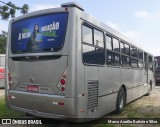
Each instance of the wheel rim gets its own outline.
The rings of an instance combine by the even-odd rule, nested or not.
[[[119,105],[120,109],[122,109],[124,105],[124,100],[123,93],[121,93],[120,96],[120,101]]]

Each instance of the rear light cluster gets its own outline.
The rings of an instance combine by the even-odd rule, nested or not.
[[[57,86],[60,91],[65,94],[65,89],[67,76],[67,69],[66,69],[62,76],[61,77],[61,78]]]
[[[58,102],[58,105],[64,105],[64,103],[62,102]]]
[[[10,73],[8,73],[8,76],[9,88],[13,85],[12,78]]]
[[[54,102],[51,104],[62,106],[64,105],[64,102]]]

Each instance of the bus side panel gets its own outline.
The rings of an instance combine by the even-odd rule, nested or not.
[[[131,68],[123,68],[122,66],[121,71],[121,84],[126,86],[126,90],[127,89],[129,88],[129,90],[127,92],[127,98],[126,103],[130,102],[132,99],[132,90],[130,88],[132,88],[133,84],[132,82],[133,78],[133,72]]]
[[[83,53],[82,44],[82,22],[83,22],[80,18],[82,13],[78,11],[76,12],[79,13],[75,16],[76,18],[76,26],[75,30],[76,36],[75,40],[76,44],[75,42],[75,47],[73,47],[74,51],[75,60],[76,64],[76,70],[75,68],[76,74],[76,87],[75,91],[76,99],[76,103],[78,118],[86,118],[87,116],[87,85],[85,83],[85,65],[83,64],[82,51]]]
[[[115,110],[116,109],[116,105],[117,95],[119,93],[113,93],[115,94],[110,94],[106,96],[100,97],[99,98],[99,109],[98,107],[99,116],[101,117]]]
[[[140,76],[139,74],[139,79],[140,83],[138,83],[142,86],[139,87],[139,95],[140,97],[144,95],[145,93],[145,87],[144,83],[145,85],[144,81],[143,76],[144,78],[144,70],[145,72],[144,68],[142,69],[140,69],[139,72]]]
[[[126,104],[132,101],[132,91],[133,89],[128,88],[127,91],[127,97]]]
[[[133,74],[133,80],[132,93],[132,100],[134,100],[138,98],[139,96],[139,88],[136,86],[138,86],[139,74],[139,69],[138,68],[134,68],[133,70],[132,68]]]
[[[120,82],[120,68],[108,67],[104,66],[106,67],[99,67],[99,102],[98,107],[99,105],[98,111],[100,116],[102,116],[116,109],[116,105],[117,95],[119,89],[121,85]]]

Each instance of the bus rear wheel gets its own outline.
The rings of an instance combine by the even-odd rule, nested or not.
[[[121,87],[118,93],[117,97],[116,108],[115,113],[117,113],[117,114],[122,112],[124,108],[126,100],[126,97],[124,89]]]

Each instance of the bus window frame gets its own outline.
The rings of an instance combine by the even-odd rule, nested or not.
[[[105,44],[104,31],[98,27],[92,24],[86,22],[82,22],[81,25],[81,57],[83,65],[88,66],[95,66],[104,67],[105,65],[106,57],[106,53],[105,46],[106,48]],[[87,45],[95,48],[95,50],[96,52],[96,48],[100,48],[104,50],[104,64],[95,64],[85,63],[83,59],[83,45]],[[84,42],[83,41],[83,26],[84,26],[88,27],[92,29],[92,36],[93,34],[92,39],[93,43],[92,44]],[[103,41],[104,39],[103,44],[104,42],[104,47],[99,47],[101,46],[94,45],[94,29],[98,30],[98,31],[102,32],[103,36]]]
[[[119,38],[109,33],[106,33],[105,36],[105,40],[107,35],[109,38],[110,36],[112,45],[112,50],[108,49],[107,48],[107,43],[106,46],[106,63],[107,67],[120,68],[121,66],[121,59],[120,46],[120,42]],[[112,61],[111,64],[108,64],[107,60],[108,58],[107,59],[108,55],[108,51],[112,53],[112,57],[114,53],[115,54],[119,54],[120,57],[118,58],[120,58],[119,63],[119,65],[116,65],[112,64]],[[118,40],[119,46],[119,52],[113,50],[113,38],[117,40]],[[111,60],[112,60],[112,59],[111,58]]]

